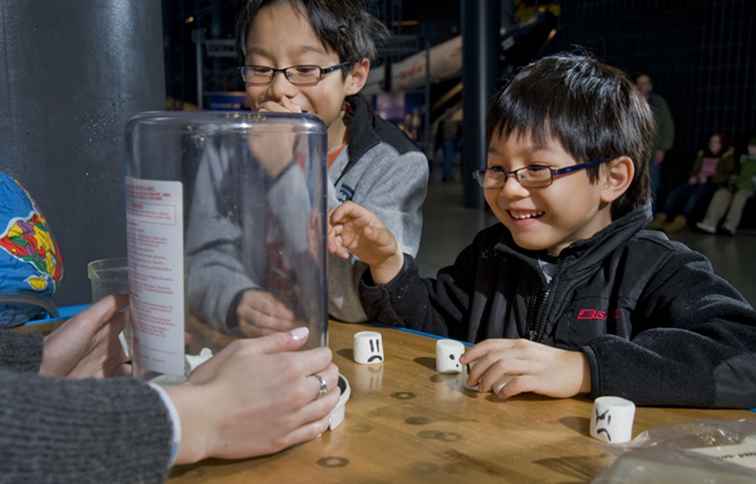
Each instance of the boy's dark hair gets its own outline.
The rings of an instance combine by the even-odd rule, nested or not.
[[[603,64],[591,57],[568,54],[559,54],[541,59],[523,68],[505,89],[496,95],[489,111],[487,132],[489,143],[495,135],[502,137],[530,135],[535,143],[544,144],[549,137],[558,140],[564,149],[578,162],[597,160],[607,161],[622,156],[631,158],[635,167],[635,174],[630,186],[612,205],[612,217],[616,218],[650,201],[648,163],[651,158],[655,129],[653,114],[648,104],[624,74],[616,68]],[[589,180],[596,183],[601,165],[588,170]]]
[[[307,18],[316,35],[325,47],[337,53],[340,62],[359,61],[366,58],[372,62],[377,56],[377,45],[389,35],[387,28],[367,11],[362,1],[358,0],[248,0],[242,9],[237,24],[237,44],[243,60],[245,56],[248,29],[261,9],[280,2],[287,2],[296,10]]]

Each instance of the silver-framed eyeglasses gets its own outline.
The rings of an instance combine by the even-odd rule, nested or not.
[[[324,77],[333,72],[351,65],[355,63],[350,61],[327,67],[323,67],[316,65],[295,65],[283,68],[276,68],[268,66],[256,65],[246,65],[239,68],[242,77],[245,83],[253,85],[267,85],[271,83],[278,72],[282,73],[291,84],[302,86],[315,85],[321,81]]]
[[[556,178],[585,169],[594,167],[604,162],[604,160],[596,160],[577,164],[558,169],[543,165],[533,164],[511,171],[507,171],[501,166],[496,165],[473,173],[474,177],[483,189],[501,189],[506,183],[507,179],[511,176],[515,177],[519,184],[525,188],[544,188],[550,186]]]

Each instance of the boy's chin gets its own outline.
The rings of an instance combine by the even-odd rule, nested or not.
[[[556,247],[553,241],[546,240],[542,238],[529,236],[523,236],[512,233],[513,239],[516,245],[521,248],[526,250],[535,252],[544,251],[551,253]]]

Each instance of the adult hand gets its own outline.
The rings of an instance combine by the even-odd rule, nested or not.
[[[461,363],[471,365],[468,383],[472,385],[478,384],[481,392],[491,391],[503,400],[524,392],[532,392],[548,396],[562,398],[572,397],[577,394],[590,392],[591,386],[590,369],[585,355],[581,352],[564,350],[523,339],[488,339],[478,344],[460,358]]]
[[[697,176],[691,176],[688,183],[691,185],[694,185],[699,183],[699,180]]]
[[[193,372],[187,384],[166,388],[181,420],[182,434],[176,462],[180,464],[191,463],[210,457],[233,459],[270,454],[317,437],[327,429],[329,414],[338,401],[339,393],[337,386],[338,370],[332,363],[332,354],[328,347],[296,352],[308,338],[308,328],[298,328],[290,332],[274,334],[263,338],[236,340]],[[319,398],[320,382],[315,373],[326,381],[328,393]]]
[[[105,377],[131,374],[131,367],[127,363],[127,358],[117,337],[125,326],[127,311],[122,309],[128,307],[128,296],[107,296],[66,322],[44,339],[42,362],[38,373],[44,376],[75,378]]]
[[[665,158],[665,151],[663,150],[656,150],[655,155],[654,162],[655,160],[656,165],[661,165]]]
[[[240,330],[245,336],[252,337],[264,336],[279,332],[288,331],[302,325],[302,321],[297,321],[292,310],[279,300],[272,293],[262,290],[252,289],[244,292],[237,307],[236,312]]]
[[[379,284],[385,284],[392,280],[401,270],[403,263],[403,255],[393,234],[377,216],[365,208],[352,202],[346,202],[332,211],[329,217],[328,242],[328,248],[329,252],[339,257],[346,259],[352,254],[368,265],[374,281]]]

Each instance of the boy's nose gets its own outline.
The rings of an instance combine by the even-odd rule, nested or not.
[[[522,186],[514,176],[508,176],[504,184],[499,190],[499,197],[508,200],[515,200],[529,197],[530,193],[528,189]]]
[[[276,72],[269,86],[270,99],[279,103],[283,97],[293,98],[297,93],[297,89],[286,77],[282,72]]]

